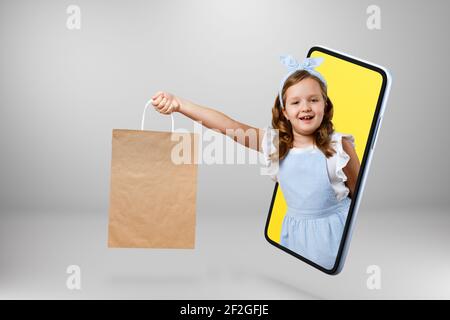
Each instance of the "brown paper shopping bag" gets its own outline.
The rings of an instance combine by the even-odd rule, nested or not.
[[[144,131],[145,112],[150,102],[145,105],[142,121],[141,130],[112,129],[112,147],[110,193],[108,246],[119,248],[195,248],[196,201],[197,159],[197,134],[191,133],[174,133],[172,116],[172,132]],[[182,152],[190,152],[190,161],[174,161],[174,157],[179,156],[180,141],[184,141]]]

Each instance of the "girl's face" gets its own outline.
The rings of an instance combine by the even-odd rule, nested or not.
[[[293,85],[287,89],[285,94],[286,98],[285,108],[282,110],[284,115],[290,122],[294,131],[302,135],[312,135],[320,126],[323,119],[325,107],[325,102],[320,85],[315,79],[310,78],[306,78]]]

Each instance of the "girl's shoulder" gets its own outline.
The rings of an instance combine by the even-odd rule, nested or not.
[[[267,126],[261,129],[264,131],[262,136],[261,143],[261,152],[262,152],[264,156],[269,157],[272,153],[276,152],[276,145],[278,145],[278,130],[277,130],[270,126]]]
[[[344,185],[345,181],[347,181],[347,177],[343,170],[349,162],[350,157],[345,150],[342,142],[344,138],[345,139],[350,142],[354,149],[355,147],[355,139],[353,135],[345,133],[337,132],[335,131],[331,137],[332,144],[335,151],[335,154],[329,158],[327,158],[327,166],[330,179],[332,186],[335,191],[338,200],[341,200],[346,197],[349,193],[349,189]]]
[[[277,181],[277,177],[278,167],[279,166],[278,161],[274,160],[271,155],[276,154],[277,150],[278,142],[278,130],[277,130],[270,126],[267,126],[261,129],[264,130],[263,135],[261,141],[261,148],[260,150],[263,156],[264,164],[265,168],[264,169],[265,175],[269,175],[272,179],[272,180]]]
[[[331,140],[333,144],[341,145],[342,147],[342,140],[345,139],[351,143],[354,148],[355,146],[355,139],[353,135],[351,134],[343,133],[335,131],[334,131],[331,136]]]

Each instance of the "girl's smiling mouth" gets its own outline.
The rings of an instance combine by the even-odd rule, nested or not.
[[[304,115],[298,118],[302,121],[310,122],[308,121],[311,121],[314,117],[314,115]]]

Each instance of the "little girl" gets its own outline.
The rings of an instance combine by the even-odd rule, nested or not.
[[[216,129],[248,147],[262,152],[274,180],[278,181],[288,207],[282,226],[280,244],[294,252],[327,269],[331,269],[334,265],[342,234],[355,186],[360,166],[354,147],[354,139],[352,135],[335,132],[332,124],[333,106],[327,94],[327,83],[321,74],[314,69],[323,61],[319,58],[306,58],[301,65],[292,56],[282,56],[281,61],[288,69],[288,73],[281,82],[279,91],[272,110],[272,125],[260,130],[232,119],[220,112],[210,108],[198,105],[166,92],[158,92],[152,98],[152,103],[156,110],[163,114],[179,112],[211,129]],[[238,139],[232,135],[238,128],[246,132],[257,130],[258,144],[250,143],[250,139]]]

